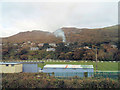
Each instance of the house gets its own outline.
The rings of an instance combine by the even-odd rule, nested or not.
[[[42,47],[44,44],[45,43],[39,43],[38,46]]]
[[[56,47],[56,44],[54,43],[49,43],[50,46]]]
[[[86,49],[92,49],[90,47],[86,46],[82,48]]]
[[[55,48],[47,48],[46,51],[55,51]]]
[[[74,76],[85,77],[90,77],[94,75],[94,70],[93,65],[75,65],[65,64],[67,65],[63,64],[48,64],[44,66],[43,71],[45,73],[47,73],[51,75],[54,73],[54,76],[59,77],[70,77]]]
[[[19,45],[15,43],[12,45],[16,46]]]
[[[44,63],[42,62],[11,62],[7,63],[3,62],[0,62],[0,73],[18,73],[23,72],[34,73],[39,72],[40,67],[39,69],[38,64],[39,63]]]
[[[30,42],[32,41],[27,41],[28,44],[32,43]]]
[[[34,51],[35,50],[39,50],[39,48],[37,47],[30,47],[30,50]]]
[[[117,45],[111,45],[112,48],[117,48]]]
[[[8,63],[0,62],[0,73],[18,73],[23,71],[22,68],[22,64],[20,63]]]
[[[35,43],[31,43],[31,45],[35,45]]]

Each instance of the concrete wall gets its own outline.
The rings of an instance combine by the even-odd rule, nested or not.
[[[13,64],[13,66],[10,64],[9,63],[7,67],[6,64],[2,64],[4,65],[0,65],[1,68],[0,73],[15,73],[22,72],[22,64]]]
[[[24,66],[22,64],[18,64],[16,65],[15,66],[15,72],[18,73],[23,71],[22,67]]]

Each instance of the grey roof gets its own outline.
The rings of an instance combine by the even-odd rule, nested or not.
[[[45,62],[0,62],[0,64],[34,64],[43,63]]]
[[[20,63],[8,62],[10,63],[6,62],[0,62],[0,65],[7,64],[20,64]]]
[[[43,67],[45,68],[94,68],[93,65],[77,65],[65,64],[48,64]]]

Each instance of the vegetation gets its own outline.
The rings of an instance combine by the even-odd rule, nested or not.
[[[81,78],[81,79],[77,77],[75,77],[67,79],[60,79],[56,78],[53,76],[48,76],[47,74],[41,73],[15,73],[17,74],[13,73],[15,74],[2,74],[2,87],[3,89],[10,88],[120,88],[120,84],[118,80],[113,80],[108,78],[104,79],[106,78]]]
[[[36,60],[34,59],[39,60],[44,59],[65,60],[75,60],[79,61],[82,60],[95,61],[96,55],[96,47],[97,49],[97,53],[99,62],[100,61],[119,61],[120,59],[120,54],[118,49],[116,45],[113,45],[113,46],[109,43],[107,44],[103,43],[105,44],[100,43],[96,44],[84,43],[82,45],[78,45],[76,41],[75,43],[69,43],[69,45],[65,45],[65,43],[58,43],[56,47],[51,46],[47,43],[43,43],[45,44],[37,49],[39,50],[32,50],[29,48],[34,46],[29,45],[21,47],[23,44],[18,45],[10,44],[10,43],[6,45],[3,45],[2,50],[3,56],[3,60],[12,60],[10,59],[18,60],[16,59],[25,60]],[[55,51],[46,51],[47,48],[55,48]],[[34,47],[38,47],[36,44]]]
[[[85,43],[92,43],[92,44],[104,42],[118,42],[118,27],[116,24],[115,26],[107,27],[103,28],[91,29],[84,28],[86,29],[72,28],[67,28],[65,27],[61,29],[64,31],[66,38],[67,42],[78,42],[78,44]]]

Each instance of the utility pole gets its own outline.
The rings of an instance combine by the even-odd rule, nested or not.
[[[97,71],[97,46],[96,49],[96,56],[95,54],[96,58],[96,73]]]
[[[96,48],[95,49],[94,53],[95,51],[95,57],[96,63],[96,67],[95,71],[97,72],[97,60],[98,62],[97,58],[98,50],[97,51],[97,46],[92,45],[92,48]]]

